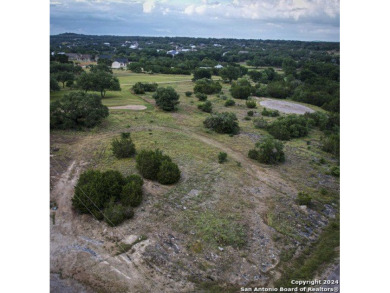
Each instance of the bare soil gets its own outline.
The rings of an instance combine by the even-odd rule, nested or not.
[[[280,111],[281,112],[291,114],[299,114],[301,115],[307,112],[311,113],[315,112],[314,110],[308,107],[298,104],[291,102],[279,100],[267,99],[263,99],[260,101],[260,105],[264,107]]]

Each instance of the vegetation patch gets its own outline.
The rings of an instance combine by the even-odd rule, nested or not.
[[[288,115],[284,117],[280,117],[268,126],[267,131],[273,136],[278,139],[283,140],[289,140],[293,138],[297,138],[306,136],[309,131],[308,122],[305,117],[292,114],[293,115]]]
[[[108,108],[102,104],[101,98],[99,96],[82,92],[72,92],[61,98],[63,99],[52,102],[50,106],[50,127],[53,129],[80,129],[84,127],[90,128],[100,124],[104,118],[106,118],[109,114]]]
[[[181,174],[177,164],[173,163],[171,158],[167,155],[163,155],[162,151],[158,150],[153,151],[151,150],[143,150],[137,155],[136,160],[136,166],[138,170],[144,178],[152,180],[156,180],[162,184],[172,184],[177,183],[180,179]]]
[[[269,164],[276,164],[285,161],[285,155],[283,149],[284,148],[283,143],[270,137],[266,137],[264,140],[259,142],[255,144],[255,148],[250,150],[248,153],[248,157],[252,159],[257,160],[262,163]]]
[[[340,226],[338,220],[330,222],[321,234],[319,238],[315,243],[309,244],[300,255],[300,256],[292,260],[287,261],[281,266],[282,276],[275,284],[276,287],[296,287],[296,285],[291,284],[291,280],[311,280],[315,275],[319,274],[322,269],[324,269],[326,264],[332,261],[335,257],[339,256],[338,248],[340,244]]]
[[[236,134],[239,132],[239,127],[236,115],[234,113],[228,112],[223,112],[221,113],[216,113],[209,117],[203,122],[204,126],[217,132],[217,133]]]
[[[105,220],[109,226],[117,226],[127,219],[133,218],[134,213],[132,208],[140,204],[143,194],[142,189],[143,181],[141,177],[137,175],[133,175],[125,177],[118,171],[111,170],[103,172],[96,170],[87,170],[81,174],[79,179],[75,187],[75,191],[72,200],[73,207],[80,213],[91,214],[99,220]]]

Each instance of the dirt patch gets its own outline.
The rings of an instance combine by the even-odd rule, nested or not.
[[[118,109],[119,110],[124,109],[133,110],[140,111],[138,110],[143,110],[147,109],[147,107],[143,105],[126,105],[124,106],[117,106],[109,107],[109,109],[114,110]]]
[[[315,112],[315,111],[308,107],[298,104],[290,102],[277,100],[265,99],[259,102],[261,106],[280,111],[280,112],[292,114],[301,114],[301,115],[307,112],[311,113]]]

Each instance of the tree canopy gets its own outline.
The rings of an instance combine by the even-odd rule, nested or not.
[[[99,96],[82,92],[73,92],[66,95],[60,100],[51,103],[50,108],[50,127],[53,129],[79,129],[83,127],[91,128],[101,123],[103,119],[109,115],[108,108],[102,104],[101,99]]]

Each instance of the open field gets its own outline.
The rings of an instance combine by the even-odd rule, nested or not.
[[[165,288],[166,292],[228,292],[243,286],[272,286],[291,259],[284,257],[287,251],[299,252],[319,238],[323,230],[339,211],[339,179],[329,175],[329,169],[338,163],[332,156],[320,149],[321,131],[311,130],[307,137],[285,142],[286,163],[275,166],[268,166],[249,159],[246,153],[268,133],[264,130],[254,128],[252,120],[245,120],[248,110],[255,110],[254,117],[259,117],[263,106],[258,104],[257,109],[248,109],[243,100],[236,100],[235,106],[225,108],[222,96],[231,97],[228,84],[223,84],[222,95],[211,95],[207,98],[212,102],[214,112],[230,111],[236,113],[240,126],[240,134],[233,136],[217,134],[203,127],[203,121],[210,115],[199,110],[196,106],[200,103],[194,96],[186,97],[184,93],[193,90],[192,76],[181,75],[137,74],[121,71],[115,71],[123,90],[119,92],[108,92],[102,103],[108,106],[144,105],[147,109],[138,111],[123,109],[110,110],[110,114],[100,126],[84,131],[51,131],[51,201],[58,206],[51,224],[51,274],[60,274],[62,279],[72,279],[98,292],[153,292]],[[158,148],[173,158],[182,171],[182,178],[177,185],[165,186],[146,179],[144,187],[145,198],[134,217],[114,229],[88,215],[79,216],[70,208],[73,188],[81,171],[91,168],[102,170],[115,169],[126,175],[137,173],[134,158],[117,160],[111,151],[111,141],[122,132],[130,132],[137,150]],[[151,93],[138,96],[130,92],[131,85],[139,81],[161,83],[159,87],[172,86],[180,95],[180,103],[177,111],[169,113],[156,108]],[[313,198],[313,208],[304,209],[297,205],[295,199],[299,191],[309,192]],[[142,234],[146,239],[133,245],[128,253],[116,253],[120,243],[129,245]],[[219,164],[217,158],[220,151],[228,153],[227,163]],[[69,89],[51,94],[51,101],[61,98]],[[276,118],[264,117],[269,122]],[[316,247],[311,253],[318,253]]]

